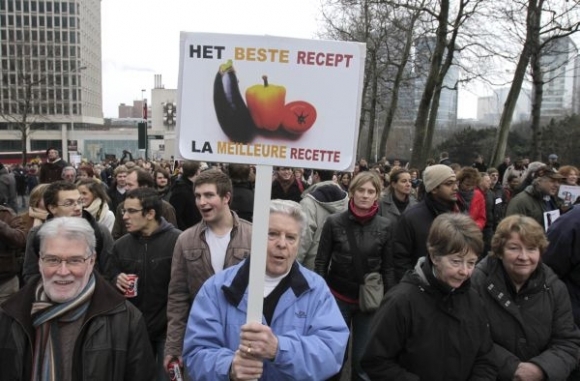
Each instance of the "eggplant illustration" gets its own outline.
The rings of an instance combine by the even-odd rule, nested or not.
[[[214,107],[218,121],[223,131],[233,142],[246,143],[250,142],[254,137],[256,133],[256,127],[248,109],[240,93],[237,76],[233,67],[232,59],[228,61],[220,66],[214,82]]]

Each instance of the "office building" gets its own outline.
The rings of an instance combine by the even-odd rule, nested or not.
[[[90,130],[103,124],[101,37],[101,0],[71,0],[67,1],[37,0],[0,0],[0,65],[1,69],[0,94],[0,151],[21,149],[18,124],[22,123],[24,114],[33,132],[26,142],[28,150],[43,149],[50,145],[63,149],[66,158],[67,140],[76,140],[78,131]]]

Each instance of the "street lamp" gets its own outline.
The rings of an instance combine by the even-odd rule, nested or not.
[[[145,160],[147,160],[148,152],[148,148],[147,125],[147,109],[146,104],[144,98],[145,89],[142,89],[142,105],[141,103],[142,111],[142,119],[138,127],[138,141],[139,149],[144,148],[145,152]]]
[[[142,95],[142,101],[141,105],[142,109],[142,118],[145,122],[147,118],[147,110],[145,105],[144,94],[146,91],[146,89],[142,89],[141,91]]]

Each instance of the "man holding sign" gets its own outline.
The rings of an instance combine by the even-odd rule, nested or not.
[[[247,312],[250,260],[245,261],[210,278],[201,288],[191,310],[184,342],[184,362],[191,378],[197,381],[223,379],[242,380],[263,378],[270,380],[286,379],[301,380],[328,379],[340,370],[347,344],[349,332],[331,293],[321,277],[299,265],[296,260],[301,238],[306,229],[307,219],[299,204],[286,200],[273,200],[270,205],[264,294],[263,321],[244,324]]]

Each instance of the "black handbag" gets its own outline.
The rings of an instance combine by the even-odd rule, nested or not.
[[[355,272],[359,285],[359,307],[362,312],[372,312],[378,309],[379,306],[384,295],[384,288],[382,276],[379,272],[369,272],[368,265],[368,261],[366,253],[359,251],[352,229],[347,228],[346,231],[349,244]]]

